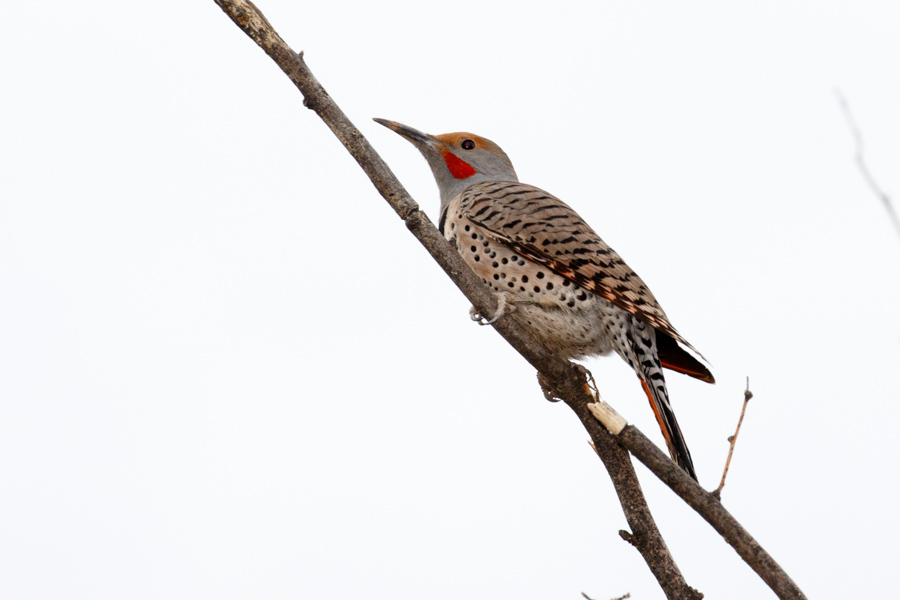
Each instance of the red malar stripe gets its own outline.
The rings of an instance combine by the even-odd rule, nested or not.
[[[452,176],[457,179],[465,179],[477,173],[470,165],[459,158],[449,151],[442,154],[446,164]]]

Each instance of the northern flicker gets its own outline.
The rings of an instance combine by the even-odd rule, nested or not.
[[[649,400],[672,457],[691,477],[697,479],[692,460],[670,403],[663,372],[663,367],[714,384],[711,371],[681,346],[697,351],[676,331],[648,287],[575,211],[556,197],[536,187],[520,183],[507,154],[492,141],[470,133],[454,133],[432,136],[393,121],[374,119],[409,140],[423,154],[431,168],[440,191],[441,205],[439,228],[478,276],[500,297],[501,311],[514,311],[520,324],[548,349],[564,359],[575,359],[616,352],[636,373]]]

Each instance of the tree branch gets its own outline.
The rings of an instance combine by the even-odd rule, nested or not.
[[[249,0],[215,0],[227,15],[276,62],[304,95],[304,105],[317,113],[356,160],[382,195],[480,314],[496,314],[497,299],[466,264],[456,251],[441,235],[402,186],[385,163],[317,81],[299,54],[295,53],[275,31],[259,10]],[[588,407],[594,400],[586,384],[583,369],[550,353],[523,329],[513,316],[507,315],[497,321],[493,326],[542,376],[558,397],[564,400],[580,419],[590,435],[599,456],[608,470],[632,533],[632,539],[668,598],[690,600],[702,597],[686,583],[657,529],[643,495],[628,454],[610,433],[598,423]],[[692,484],[705,494],[701,488],[672,462],[663,456],[671,471],[664,480],[671,487]],[[804,598],[797,588],[796,594],[779,595],[783,598]],[[783,577],[793,584],[780,569],[773,577]]]
[[[695,481],[689,477],[636,428],[630,425],[604,401],[588,407],[591,412],[611,433],[619,444],[631,453],[710,524],[735,550],[739,555],[769,586],[779,598],[800,600],[807,598],[790,577],[780,566],[713,495],[705,490]]]
[[[864,154],[864,147],[862,135],[847,101],[838,88],[835,92],[839,104],[853,136],[855,145],[855,159],[858,167],[866,183],[882,203],[896,231],[900,236],[900,220],[889,195],[880,187],[868,168]]]

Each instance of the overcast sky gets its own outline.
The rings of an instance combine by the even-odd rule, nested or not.
[[[532,370],[492,329],[471,324],[466,300],[420,247],[279,68],[209,0],[197,2],[17,2],[3,8],[0,113],[0,597],[13,599],[464,598],[562,599],[663,596],[642,560],[616,533],[627,526],[608,478],[571,410],[543,399]],[[753,394],[722,501],[812,598],[881,598],[896,591],[900,378],[900,238],[854,163],[854,142],[834,95],[841,88],[864,134],[868,166],[885,191],[900,197],[900,8],[895,1],[722,3],[314,2],[259,0],[260,7],[432,217],[437,217],[438,193],[426,163],[409,143],[370,120],[381,116],[433,133],[466,130],[491,138],[507,151],[522,181],[542,187],[571,204],[650,286],[675,325],[711,362],[717,386],[670,374],[671,397],[704,487],[717,486],[748,375]],[[639,465],[637,469],[657,522],[688,582],[711,598],[769,598],[768,588],[706,524]],[[639,383],[621,359],[587,360],[604,398],[659,445],[663,443]]]

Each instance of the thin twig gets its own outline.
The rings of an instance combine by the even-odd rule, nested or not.
[[[494,314],[497,304],[496,298],[467,265],[459,254],[441,235],[363,136],[334,102],[310,71],[302,57],[293,51],[253,6],[245,0],[215,0],[225,13],[276,62],[304,95],[304,105],[316,112],[365,171],[377,189],[480,314]],[[531,336],[511,316],[503,316],[493,327],[533,366],[552,387],[556,396],[564,400],[583,423],[612,480],[627,520],[639,550],[668,598],[694,599],[703,597],[686,583],[659,533],[642,492],[627,451],[593,416],[588,407],[595,399],[585,391],[585,370],[550,353]],[[781,598],[803,598],[802,593],[768,555],[757,544],[757,552],[769,559],[770,563],[748,562]],[[711,502],[718,504],[683,471],[665,458],[672,471],[664,480],[673,490],[692,484]],[[742,545],[729,537],[730,533],[724,537],[737,549]],[[705,507],[697,512],[709,511],[702,502],[691,504]]]
[[[834,91],[839,104],[850,128],[855,142],[855,159],[858,167],[869,187],[882,203],[896,231],[900,236],[900,219],[893,205],[891,197],[880,187],[868,168],[864,154],[864,145],[862,135],[847,101],[839,88]]]
[[[734,450],[736,442],[745,414],[747,406],[753,395],[749,388],[749,377],[747,377],[746,386],[742,408],[735,432],[733,435],[728,438],[729,444],[729,449],[726,461],[720,483],[718,487],[712,494],[716,499],[721,499],[721,492],[724,487],[726,478]]]

